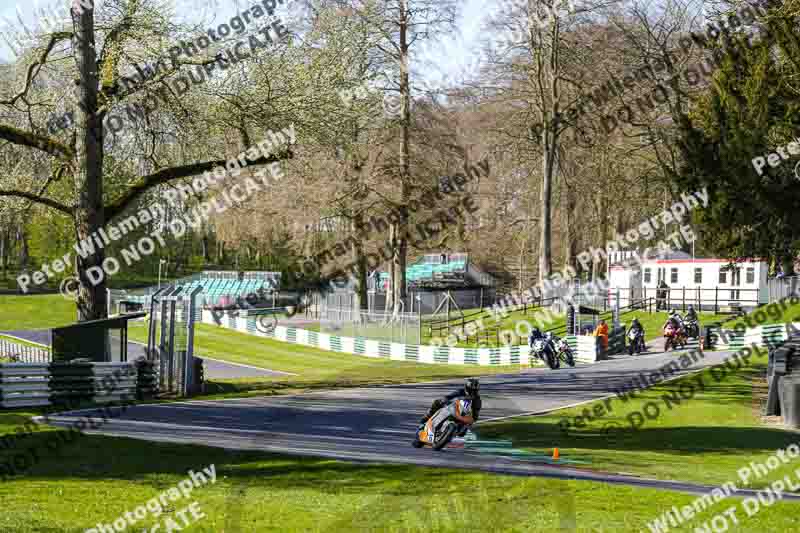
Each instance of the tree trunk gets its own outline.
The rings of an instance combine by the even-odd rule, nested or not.
[[[356,233],[356,228],[362,227],[362,217],[359,215],[352,226],[353,234],[359,244],[353,248],[353,258],[354,262],[357,266],[357,270],[355,276],[355,297],[356,301],[355,308],[360,311],[356,316],[357,322],[361,323],[362,319],[361,312],[368,311],[367,263],[366,256]]]
[[[22,271],[27,271],[29,260],[29,254],[28,241],[25,224],[21,222],[17,229],[17,240],[19,244],[19,266]]]
[[[554,161],[546,152],[543,163],[543,179],[540,198],[541,211],[540,232],[540,250],[539,267],[540,283],[548,279],[552,271],[552,265],[551,250],[552,244],[551,217],[552,185],[553,165]]]
[[[6,242],[7,238],[6,235],[6,231],[0,231],[0,271],[2,271],[4,279],[6,272]]]
[[[209,239],[207,231],[204,229],[201,242],[202,242],[202,253],[203,259],[205,263],[210,263],[210,258]]]
[[[401,204],[404,208],[408,204],[409,192],[408,188],[410,176],[410,100],[411,102],[408,65],[409,61],[408,23],[410,17],[405,0],[400,0],[400,31],[399,38],[400,60],[400,91],[402,106],[401,128],[402,132],[400,162],[401,180]],[[408,229],[407,211],[401,208],[398,222],[393,223],[390,230],[393,254],[392,261],[394,267],[392,281],[392,312],[395,316],[401,311],[406,295],[406,271],[408,244],[407,233]]]
[[[579,266],[574,262],[578,252],[576,233],[573,226],[574,222],[572,215],[576,207],[576,197],[565,183],[564,189],[566,210],[565,211],[565,230],[564,261],[565,267],[572,266],[576,268],[576,273]]]
[[[795,275],[795,270],[794,266],[795,262],[795,257],[791,256],[787,256],[781,259],[782,267],[785,276],[791,276]]]
[[[541,195],[541,209],[539,277],[541,282],[549,278],[552,272],[552,235],[551,218],[553,177],[558,167],[558,148],[561,124],[559,80],[560,72],[559,44],[560,27],[557,17],[550,17],[548,38],[549,49],[547,58],[538,56],[538,77],[542,103],[542,123],[544,127],[542,132],[543,168]],[[529,32],[531,36],[536,33],[534,17],[529,17]],[[543,45],[542,50],[548,50]]]
[[[604,251],[606,251],[606,246],[608,241],[609,227],[609,216],[608,209],[609,205],[608,198],[605,192],[601,195],[601,233],[600,248]],[[604,268],[603,272],[607,272],[607,267],[608,257],[604,261],[601,254],[598,266],[603,266]]]
[[[391,289],[392,293],[392,311],[393,315],[398,315],[403,308],[406,295],[406,273],[407,239],[404,238],[406,225],[400,224],[393,224],[390,230],[390,239],[392,243],[393,253],[392,261],[393,269],[393,281]]]
[[[76,154],[74,182],[78,201],[75,211],[74,223],[78,242],[91,240],[94,233],[104,225],[103,186],[103,116],[97,113],[98,105],[98,78],[95,46],[94,9],[83,9],[81,15],[76,12],[77,0],[73,0],[72,17],[74,32],[72,43],[79,78],[76,87],[78,105],[75,113],[77,125]],[[80,288],[77,297],[78,321],[101,319],[107,317],[105,277],[102,272],[104,249],[95,246],[93,251],[84,257],[76,253],[75,267],[80,283]],[[90,277],[88,269],[93,271],[96,276]]]

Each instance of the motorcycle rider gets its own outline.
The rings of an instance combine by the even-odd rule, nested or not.
[[[631,325],[626,335],[630,340],[631,331],[635,333],[637,337],[633,337],[636,338],[640,335],[642,339],[644,339],[645,333],[643,326],[639,323],[637,316],[632,319]]]
[[[552,332],[547,331],[545,334],[545,341],[549,343],[554,351],[555,351],[555,344],[558,339],[558,338],[553,335]]]
[[[529,347],[532,349],[535,341],[543,338],[543,335],[541,331],[537,327],[533,327],[529,336]]]
[[[632,331],[639,335],[644,336],[645,332],[643,326],[639,323],[637,316],[632,319],[631,325],[627,333],[628,337]]]
[[[539,337],[544,341],[545,351],[548,346],[554,355],[557,352],[556,347],[556,339],[551,332],[548,331]],[[541,356],[543,354],[537,354]],[[532,348],[532,343],[531,346]]]
[[[481,398],[479,392],[479,382],[478,378],[466,378],[464,387],[458,389],[442,398],[438,398],[434,400],[428,413],[421,419],[420,424],[424,424],[441,408],[457,398],[469,398],[472,402],[472,417],[467,417],[458,420],[465,424],[470,425],[478,419],[479,414],[482,404]],[[459,434],[462,437],[465,432],[467,427],[464,427]]]
[[[686,323],[692,323],[692,331],[695,335],[699,333],[699,323],[696,311],[694,309],[693,305],[689,305],[685,319]],[[687,334],[689,333],[687,327]]]
[[[677,310],[673,308],[670,312],[670,314],[667,320],[664,325],[665,329],[670,323],[676,330],[683,330],[683,320],[679,314],[678,314]]]

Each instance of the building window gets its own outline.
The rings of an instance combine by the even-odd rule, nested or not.
[[[644,283],[650,283],[651,281],[651,269],[649,268],[645,268],[644,271]]]
[[[694,271],[694,282],[698,284],[702,283],[702,268],[695,268]]]
[[[746,270],[746,283],[753,284],[755,281],[755,268],[753,267],[748,267]]]
[[[727,283],[727,272],[725,271],[720,271],[719,274],[719,283],[722,284]]]
[[[672,284],[678,283],[678,269],[676,268],[672,268],[671,271],[671,275],[670,279]]]

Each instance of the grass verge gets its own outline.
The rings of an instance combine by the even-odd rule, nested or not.
[[[587,456],[591,458],[591,468],[615,472],[625,472],[655,478],[714,484],[737,480],[736,470],[751,461],[762,461],[779,449],[800,441],[800,433],[786,430],[775,424],[766,424],[760,415],[765,392],[766,349],[753,355],[748,364],[730,358],[724,366],[711,367],[699,373],[636,392],[635,397],[615,397],[553,412],[542,416],[509,419],[479,426],[481,438],[510,438],[516,447],[546,451],[558,445],[563,456]],[[800,459],[773,471],[769,476],[754,480],[752,487],[761,487],[800,468]]]
[[[77,319],[75,302],[67,300],[59,294],[48,295],[14,296],[0,295],[0,331],[29,330],[53,328],[74,323]]]
[[[148,513],[128,529],[133,531],[150,530],[157,522],[165,532],[167,518],[183,525],[178,513],[195,500],[204,516],[183,530],[195,532],[350,532],[484,531],[549,532],[560,530],[634,532],[648,529],[646,524],[674,505],[687,505],[696,497],[679,493],[591,482],[515,477],[463,471],[383,464],[363,465],[316,458],[298,458],[255,452],[235,452],[201,446],[153,443],[124,438],[79,435],[53,452],[44,455],[24,474],[0,481],[0,496],[3,502],[0,530],[7,533],[56,532],[77,533],[113,521],[142,506],[188,477],[188,469],[196,472],[213,464],[217,481],[195,488],[189,497],[167,501],[162,513]],[[797,505],[779,502],[741,523],[736,532],[797,531]],[[0,413],[0,435],[7,434],[35,412]],[[25,438],[23,445],[54,438],[66,431],[45,428]],[[699,524],[725,509],[728,501],[706,511],[694,520]],[[9,452],[0,450],[0,464],[9,459]]]
[[[254,378],[246,378],[213,382],[208,391],[212,394],[258,393],[267,395],[356,386],[393,384],[437,380],[482,375],[519,372],[519,366],[492,366],[424,364],[388,360],[334,352],[263,338],[208,324],[197,324],[195,331],[195,353],[201,356],[273,370],[292,373],[298,376]],[[129,324],[129,339],[141,342],[146,342],[146,321]]]

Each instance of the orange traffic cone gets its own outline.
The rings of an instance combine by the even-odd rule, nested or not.
[[[559,450],[557,447],[553,449],[553,452],[552,459],[555,461],[559,459]]]

